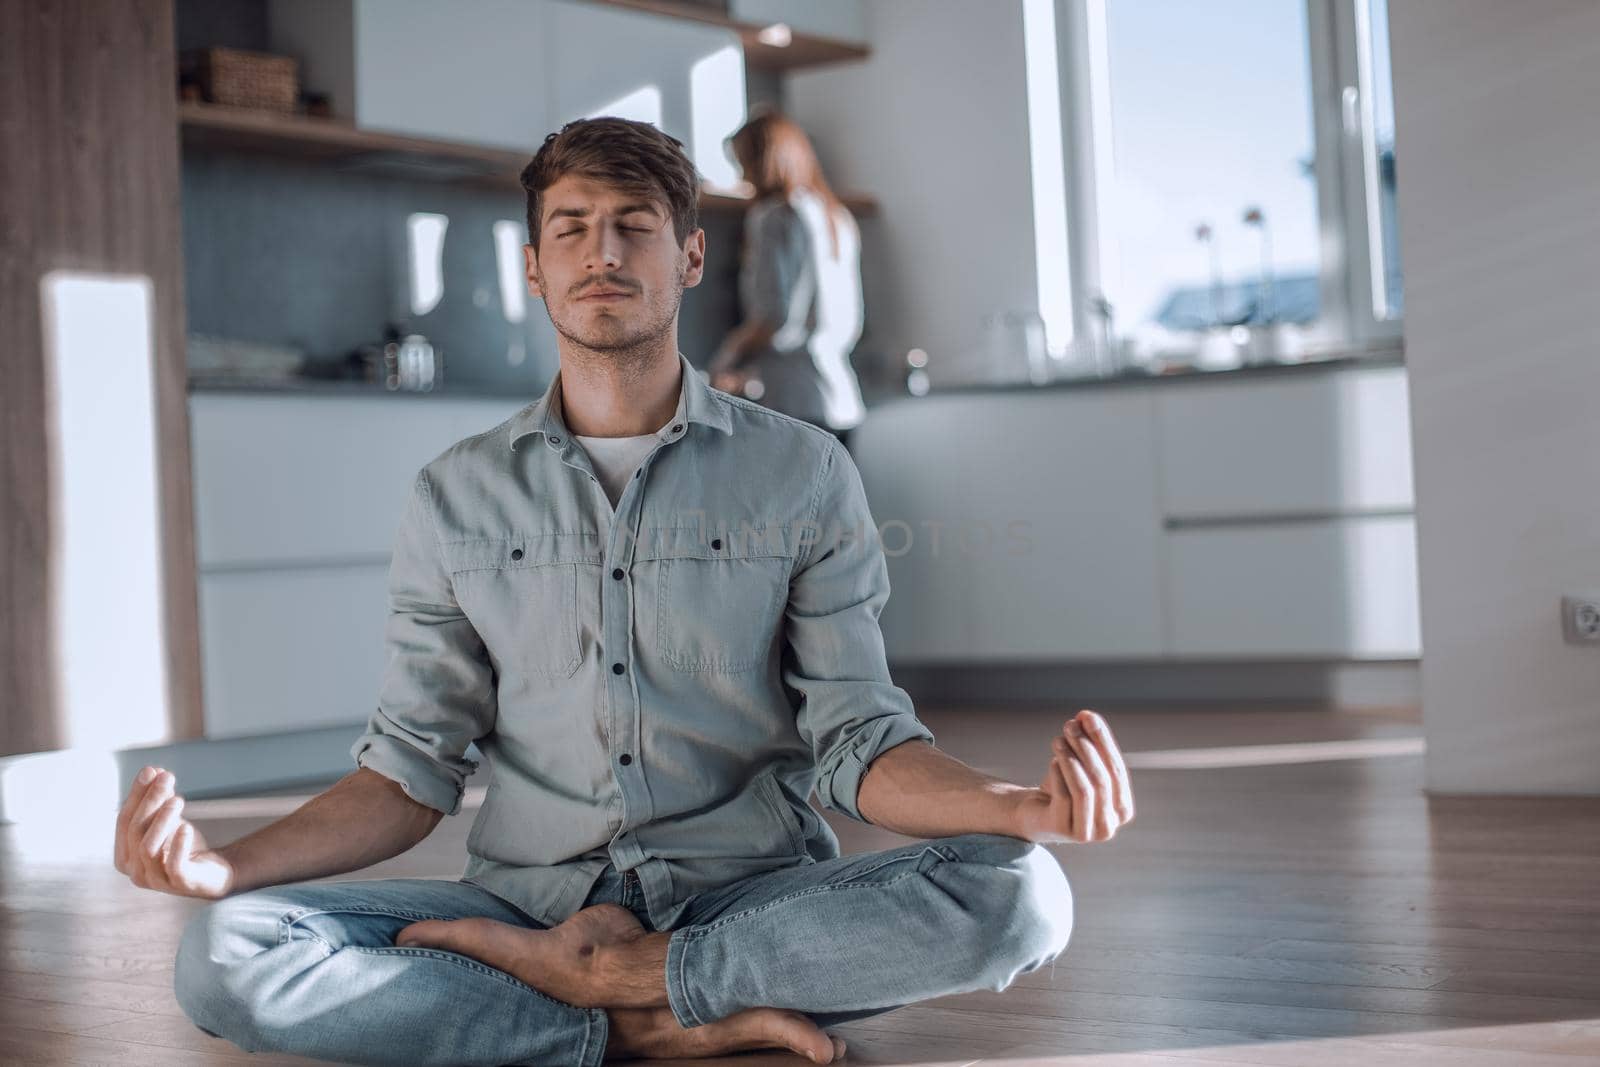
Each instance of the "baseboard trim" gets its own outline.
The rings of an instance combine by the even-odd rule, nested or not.
[[[199,739],[111,752],[73,749],[0,758],[0,822],[20,823],[28,813],[47,812],[60,803],[63,789],[71,789],[81,802],[112,805],[109,817],[114,818],[117,804],[126,796],[139,769],[150,763],[172,771],[186,800],[330,783],[356,768],[349,751],[364,729],[364,724],[223,739]]]
[[[1213,704],[1218,702],[1299,704],[1345,708],[1417,706],[1421,703],[1419,660],[1383,662],[1278,661],[1073,663],[1041,663],[891,664],[891,677],[919,703],[1040,703],[1084,705],[1120,702],[1143,702]]]

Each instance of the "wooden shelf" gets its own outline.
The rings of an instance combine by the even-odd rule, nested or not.
[[[261,153],[287,158],[326,162],[352,172],[459,183],[504,192],[521,193],[519,175],[532,155],[496,148],[360,129],[345,120],[282,114],[186,101],[178,103],[182,144],[186,149]],[[738,196],[707,192],[701,196],[701,208],[706,211],[743,212],[751,201]],[[877,202],[866,196],[843,196],[844,203],[859,217],[877,214]]]
[[[595,3],[723,27],[738,34],[743,44],[746,65],[750,68],[780,72],[864,59],[870,57],[871,49],[862,44],[792,31],[789,43],[781,46],[767,43],[761,39],[766,26],[733,19],[726,14],[688,0],[588,0]]]

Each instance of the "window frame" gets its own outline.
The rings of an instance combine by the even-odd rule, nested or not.
[[[1370,34],[1365,34],[1372,0],[1305,0],[1310,80],[1313,159],[1320,244],[1321,316],[1308,333],[1306,359],[1401,347],[1403,317],[1380,318],[1376,287],[1386,283],[1374,256],[1373,237],[1382,233],[1381,205],[1369,202],[1376,187],[1371,79]],[[1100,282],[1108,221],[1100,207],[1107,199],[1103,185],[1113,177],[1102,148],[1110,143],[1107,71],[1106,0],[1055,0],[1058,67],[1061,72],[1062,140],[1068,173],[1068,233],[1075,348],[1099,348],[1090,312],[1103,297]],[[1098,364],[1104,354],[1084,353]],[[1119,323],[1118,347],[1125,328]]]

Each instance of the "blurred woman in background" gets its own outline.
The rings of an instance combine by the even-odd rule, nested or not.
[[[864,320],[860,266],[860,235],[855,219],[826,182],[809,138],[796,123],[774,110],[760,111],[727,140],[731,154],[754,191],[755,201],[747,213],[739,282],[743,321],[729,334],[707,365],[712,385],[833,431],[848,448],[850,431],[862,421],[866,410],[849,356],[861,334]]]

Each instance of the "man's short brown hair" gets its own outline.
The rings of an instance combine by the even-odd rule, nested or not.
[[[692,161],[684,154],[682,142],[646,122],[608,116],[570,121],[557,132],[550,133],[521,174],[521,183],[526,192],[529,241],[538,251],[544,192],[564,175],[578,175],[655,202],[665,204],[673,221],[676,240],[680,247],[699,226],[700,177]]]

